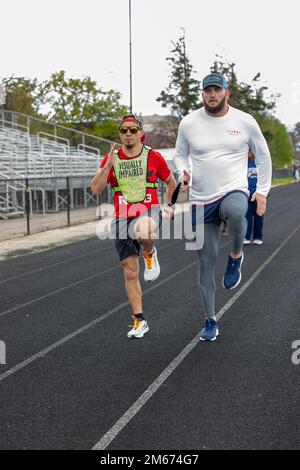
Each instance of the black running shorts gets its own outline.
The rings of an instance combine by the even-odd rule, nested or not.
[[[135,255],[139,256],[140,250],[140,245],[135,238],[134,231],[134,226],[138,220],[144,217],[150,217],[156,222],[157,232],[161,224],[162,218],[162,213],[159,206],[154,206],[152,209],[135,218],[119,219],[115,218],[112,222],[112,231],[114,235],[114,240],[116,249],[118,253],[120,261],[124,260],[130,256]]]

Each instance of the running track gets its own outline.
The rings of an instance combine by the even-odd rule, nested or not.
[[[122,275],[112,241],[95,238],[37,254],[24,256],[0,263],[0,339],[7,345],[7,365],[0,365],[0,449],[113,449],[117,450],[206,449],[295,449],[300,447],[300,366],[292,363],[292,343],[300,338],[300,184],[272,189],[265,225],[265,244],[260,247],[246,247],[242,282],[235,291],[226,291],[220,286],[229,248],[228,238],[222,237],[216,276],[217,286],[217,308],[220,318],[220,338],[212,344],[198,342],[197,334],[203,322],[196,285],[197,271],[196,254],[184,249],[184,241],[164,240],[158,242],[159,257],[162,269],[161,276],[154,284],[144,285],[144,310],[150,325],[150,333],[141,340],[128,340],[126,336],[130,313],[123,286]]]

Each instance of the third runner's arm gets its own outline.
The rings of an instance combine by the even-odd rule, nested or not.
[[[253,118],[251,127],[251,131],[249,143],[249,147],[254,152],[257,169],[257,188],[255,193],[253,194],[252,199],[257,201],[257,214],[262,216],[265,212],[266,208],[266,198],[269,192],[271,187],[272,175],[272,163],[270,154],[269,149],[267,143],[257,122]]]

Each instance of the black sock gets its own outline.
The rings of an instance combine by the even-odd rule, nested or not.
[[[140,314],[134,314],[134,317],[141,321],[145,319],[144,318],[143,313],[138,313]]]

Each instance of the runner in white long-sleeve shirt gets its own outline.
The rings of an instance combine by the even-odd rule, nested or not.
[[[179,127],[174,162],[182,182],[188,183],[191,177],[188,171],[189,156],[192,164],[192,183],[190,199],[192,204],[192,221],[194,228],[199,223],[203,223],[200,214],[204,216],[204,243],[202,249],[198,250],[200,263],[199,278],[199,287],[206,316],[206,322],[200,334],[200,340],[214,341],[219,333],[215,310],[215,286],[214,273],[220,238],[220,225],[222,220],[227,223],[232,239],[232,247],[222,285],[229,290],[234,288],[241,282],[241,265],[243,261],[242,246],[247,227],[246,216],[249,195],[247,174],[248,156],[249,148],[256,156],[258,176],[257,190],[253,197],[257,202],[257,214],[264,215],[266,208],[266,200],[271,184],[271,157],[266,141],[256,121],[251,115],[229,106],[228,101],[230,94],[225,78],[218,74],[210,74],[204,78],[202,86],[204,107],[191,113],[182,120]],[[188,187],[182,183],[182,190],[186,191]]]

